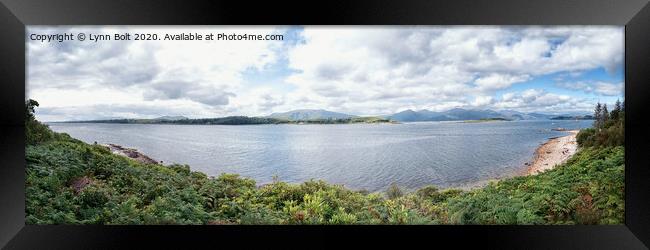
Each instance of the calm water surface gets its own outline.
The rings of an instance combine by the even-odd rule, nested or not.
[[[393,182],[402,187],[410,190],[429,185],[435,185],[443,188],[468,186],[494,179],[521,174],[527,170],[524,163],[531,160],[536,148],[551,137],[561,136],[568,133],[550,130],[559,127],[570,129],[590,127],[592,121],[546,121],[485,122],[481,123],[443,122],[426,122],[395,124],[303,125],[171,125],[60,123],[49,124],[54,131],[67,133],[88,143],[112,143],[134,148],[165,164],[172,163],[189,164],[193,170],[212,175],[223,173],[235,173],[255,179],[260,184],[272,182],[274,174],[282,181],[297,183],[312,179],[321,179],[331,183],[342,184],[348,188],[372,191],[382,191]]]

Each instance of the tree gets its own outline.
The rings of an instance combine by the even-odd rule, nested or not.
[[[607,124],[606,123],[609,119],[609,112],[607,108],[607,106],[608,105],[604,104],[602,110],[602,114],[601,118],[602,120],[601,125]]]
[[[623,101],[623,104],[621,106],[621,111],[625,112],[625,101]]]
[[[39,103],[34,100],[30,99],[25,102],[25,127],[26,143],[29,145],[33,145],[47,141],[51,139],[53,135],[49,128],[45,125],[36,120],[34,115],[35,111],[35,108],[39,106]]]
[[[32,99],[30,99],[25,102],[25,108],[26,106],[25,113],[25,117],[26,121],[32,120],[34,119],[35,107],[38,107],[39,105],[40,104],[36,101]]]
[[[594,116],[595,120],[594,121],[594,127],[596,128],[600,128],[601,126],[601,122],[602,118],[601,113],[602,115],[602,105],[598,102],[595,108],[594,112]]]
[[[622,109],[620,100],[617,99],[614,109],[611,112],[610,118],[613,120],[617,120],[619,119],[619,115]]]
[[[624,122],[625,113],[622,109],[624,104],[618,104],[621,102],[617,102],[614,109],[610,114],[608,111],[607,105],[598,103],[595,108],[595,115],[597,119],[594,123],[594,128],[586,129],[582,129],[578,134],[576,138],[578,144],[582,147],[588,147],[595,146],[600,147],[621,146],[625,146],[625,131],[624,133],[625,126]]]

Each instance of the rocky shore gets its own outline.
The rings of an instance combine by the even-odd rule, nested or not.
[[[149,164],[162,164],[162,161],[158,161],[153,159],[145,154],[141,153],[135,149],[123,147],[119,145],[113,144],[105,144],[106,147],[109,148],[112,153],[124,156],[135,160],[142,163]]]
[[[528,169],[527,174],[532,175],[548,170],[567,161],[577,150],[576,136],[579,130],[569,130],[570,135],[550,139],[550,140],[540,146],[536,151],[533,160]]]

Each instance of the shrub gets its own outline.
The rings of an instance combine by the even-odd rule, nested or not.
[[[387,197],[390,199],[395,199],[401,197],[403,194],[402,190],[394,183],[392,184],[391,184],[386,192]]]
[[[438,189],[434,186],[427,186],[425,187],[420,189],[416,191],[416,194],[421,197],[427,199],[437,199],[440,194],[439,195]]]
[[[89,185],[83,189],[77,197],[79,201],[79,205],[84,208],[95,207],[101,207],[105,205],[109,200],[107,192],[102,188],[95,185]]]
[[[591,145],[594,140],[594,136],[596,132],[597,131],[593,128],[588,128],[580,130],[576,136],[576,142],[577,142],[579,146],[584,147],[591,146]]]

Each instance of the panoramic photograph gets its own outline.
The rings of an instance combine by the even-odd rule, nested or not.
[[[26,152],[25,219],[27,224],[157,225],[162,224],[218,225],[383,224],[461,225],[583,225],[624,224],[625,116],[624,26],[130,26],[26,26],[26,51],[25,128]]]

